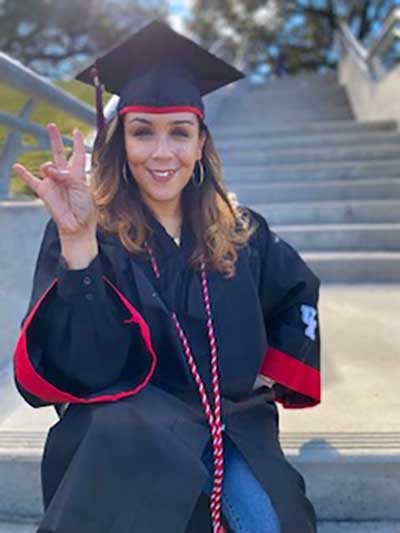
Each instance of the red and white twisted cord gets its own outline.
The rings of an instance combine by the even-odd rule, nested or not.
[[[176,313],[172,312],[171,316],[182,344],[183,349],[196,384],[208,423],[210,428],[213,447],[213,462],[214,472],[213,487],[210,498],[210,511],[213,528],[213,533],[225,533],[225,529],[222,524],[221,515],[221,501],[223,485],[224,469],[224,454],[221,417],[221,399],[219,385],[218,358],[218,354],[216,341],[212,319],[211,306],[204,260],[201,265],[201,276],[203,300],[207,316],[207,330],[209,341],[211,360],[211,365],[212,385],[214,400],[214,413],[211,409],[205,388],[199,373],[187,338],[183,330],[177,317]],[[153,270],[157,280],[161,276],[156,259],[150,246],[146,243],[144,243],[149,254]]]

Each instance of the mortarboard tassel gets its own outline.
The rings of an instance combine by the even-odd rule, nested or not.
[[[97,66],[93,66],[91,70],[91,74],[93,82],[95,86],[95,95],[96,109],[97,127],[98,133],[101,132],[105,125],[105,120],[103,108],[103,91],[104,87],[101,83]]]

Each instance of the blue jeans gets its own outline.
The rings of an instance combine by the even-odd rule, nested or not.
[[[230,528],[236,533],[280,533],[280,527],[278,518],[268,495],[253,474],[243,456],[233,442],[224,433],[224,477],[222,499],[222,511],[228,522]],[[213,459],[210,443],[203,457],[204,463],[210,472],[210,476],[206,490],[209,497],[212,491],[213,473]]]

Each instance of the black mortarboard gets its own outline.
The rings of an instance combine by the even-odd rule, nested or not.
[[[167,25],[158,21],[153,21],[146,24],[121,43],[97,59],[94,63],[78,74],[76,78],[85,83],[95,85],[97,89],[97,108],[99,114],[102,85],[107,91],[119,95],[120,99],[117,110],[120,115],[130,111],[158,112],[191,111],[204,119],[204,106],[201,97],[243,77],[244,74],[184,36],[174,31]]]

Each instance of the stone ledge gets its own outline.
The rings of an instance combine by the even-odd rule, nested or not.
[[[281,431],[280,436],[281,445],[287,455],[294,457],[301,462],[302,458],[308,461],[313,457],[318,456],[318,460],[324,459],[329,461],[333,458],[355,461],[364,461],[368,458],[373,458],[378,461],[384,462],[388,460],[400,463],[400,431],[376,432],[287,432]],[[46,436],[47,431],[0,430],[0,457],[8,456],[23,457],[31,456],[33,459],[41,454]]]
[[[318,533],[400,533],[400,522],[318,522]],[[35,533],[36,523],[22,523],[17,521],[15,522],[0,522],[0,533]]]
[[[304,477],[309,498],[313,503],[321,520],[336,521],[379,521],[386,520],[400,521],[400,509],[398,503],[400,499],[400,432],[366,433],[335,432],[329,433],[313,432],[281,433],[281,443],[287,458]],[[40,480],[40,459],[46,432],[42,431],[0,431],[0,516],[7,517],[18,516],[28,518],[39,517],[42,511]]]

